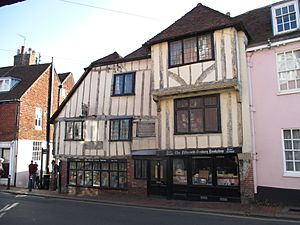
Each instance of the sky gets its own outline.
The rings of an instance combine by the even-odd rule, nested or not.
[[[13,66],[13,57],[25,42],[25,50],[34,49],[39,57],[39,63],[51,63],[52,57],[57,73],[72,72],[76,82],[83,73],[85,68],[92,62],[116,51],[123,57],[142,46],[148,40],[166,28],[200,3],[225,14],[229,12],[232,17],[254,9],[280,1],[278,0],[160,0],[48,0],[28,0],[16,4],[0,7],[0,67]]]

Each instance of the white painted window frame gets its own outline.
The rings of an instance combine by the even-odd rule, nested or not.
[[[299,23],[299,10],[298,1],[296,0],[292,0],[294,1],[289,1],[285,3],[278,5],[273,6],[271,10],[272,14],[273,30],[274,35],[282,34],[284,33],[291,32],[295,30],[299,29],[300,24]],[[296,15],[296,17],[297,27],[293,29],[281,31],[282,32],[278,32],[278,30],[276,18],[276,9],[283,8],[283,7],[291,5],[292,4],[294,4]]]
[[[39,161],[41,160],[42,150],[42,142],[40,141],[33,141],[33,145],[32,158],[33,161]]]
[[[288,177],[300,177],[300,171],[287,171],[286,167],[286,163],[285,148],[284,139],[285,141],[284,136],[284,130],[291,130],[300,129],[300,128],[283,128],[282,130],[281,128],[282,144],[283,161],[284,168],[283,166],[284,170],[283,176]],[[294,146],[292,149],[293,153],[294,151]],[[295,163],[295,160],[293,160],[293,163]],[[292,144],[293,146],[293,141]]]
[[[42,124],[43,112],[41,107],[36,107],[35,110],[35,129],[38,130],[42,130]]]
[[[294,52],[298,50],[300,51],[300,49],[294,49],[292,50],[281,52],[276,53],[276,57],[277,77],[278,94],[278,95],[287,94],[300,93],[300,88],[290,89],[285,90],[281,90],[280,86],[280,82],[279,73],[282,71],[279,71],[279,55],[281,54],[285,54],[289,52],[293,52],[294,55]],[[299,64],[299,68],[295,68],[294,71],[300,70],[300,66]],[[291,69],[290,71],[292,71]],[[300,62],[299,63],[300,65]]]

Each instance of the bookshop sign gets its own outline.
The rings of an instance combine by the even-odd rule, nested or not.
[[[169,156],[178,156],[197,155],[207,155],[226,154],[234,154],[243,152],[241,147],[229,147],[227,148],[214,148],[196,149],[191,149],[177,150],[173,150],[161,151],[160,150],[159,155],[164,156],[162,155]]]

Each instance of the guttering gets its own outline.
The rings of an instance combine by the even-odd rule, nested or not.
[[[274,42],[270,41],[269,43],[265,44],[252,47],[246,49],[246,52],[259,51],[257,50],[267,49],[271,47],[282,45],[288,44],[294,42],[300,41],[300,37],[296,37],[298,38],[287,39],[289,40],[277,41]]]
[[[3,103],[16,102],[21,102],[20,99],[11,99],[9,100],[0,100],[0,104]]]

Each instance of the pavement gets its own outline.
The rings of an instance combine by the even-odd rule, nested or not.
[[[55,191],[36,189],[34,189],[30,192],[25,188],[12,187],[8,190],[6,186],[0,186],[0,192],[4,192],[19,195],[17,194],[36,196],[51,198],[67,199],[79,201],[97,202],[101,203],[112,204],[136,206],[143,207],[158,208],[174,210],[194,211],[197,212],[220,214],[227,214],[239,216],[259,217],[277,219],[284,219],[300,221],[300,208],[291,207],[287,206],[263,203],[259,203],[243,204],[239,203],[217,202],[186,201],[182,200],[166,200],[165,198],[145,197],[144,198],[120,193],[102,193],[98,196],[69,195]]]

